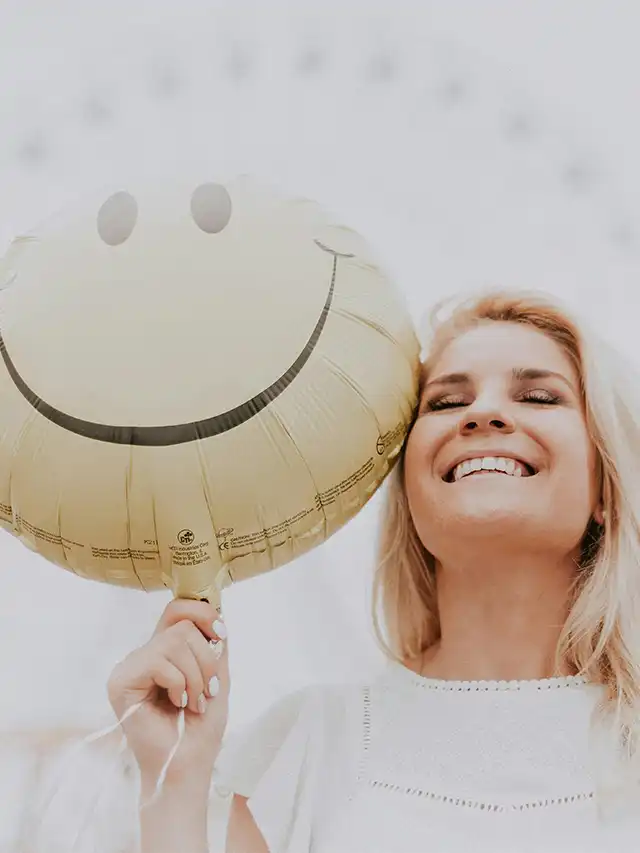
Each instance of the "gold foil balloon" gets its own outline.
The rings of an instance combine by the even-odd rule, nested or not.
[[[0,266],[0,524],[51,562],[86,578],[146,590],[169,588],[179,597],[209,599],[216,606],[226,585],[272,570],[323,542],[357,513],[385,479],[401,447],[415,407],[419,346],[402,299],[373,261],[366,243],[353,231],[335,223],[309,200],[282,198],[245,177],[226,184],[158,184],[123,189],[84,202],[33,233],[15,240]]]

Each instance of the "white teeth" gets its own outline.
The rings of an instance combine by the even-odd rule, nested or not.
[[[452,474],[451,481],[458,481],[468,475],[481,470],[492,471],[498,471],[514,477],[530,476],[523,464],[511,458],[497,457],[481,457],[465,460],[457,465]]]
[[[471,461],[467,460],[456,467],[454,474],[454,479],[459,480],[471,471],[470,462]]]

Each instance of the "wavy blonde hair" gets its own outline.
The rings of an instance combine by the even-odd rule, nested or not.
[[[431,313],[430,335],[421,372],[420,393],[434,361],[452,339],[483,322],[510,322],[536,327],[557,343],[569,357],[580,377],[586,424],[596,452],[605,518],[602,527],[591,519],[584,536],[582,552],[571,593],[570,610],[557,644],[554,675],[560,673],[563,662],[592,682],[606,685],[602,701],[596,707],[596,718],[605,734],[601,759],[610,766],[602,766],[601,791],[609,784],[619,788],[611,775],[605,783],[608,770],[640,780],[640,377],[624,358],[577,319],[557,300],[537,294],[496,291],[438,304]],[[404,457],[402,453],[387,485],[373,587],[372,612],[375,637],[385,656],[398,661],[415,658],[439,639],[440,631],[437,603],[434,560],[418,537],[409,509],[404,483]],[[380,614],[386,626],[386,638],[381,625]]]

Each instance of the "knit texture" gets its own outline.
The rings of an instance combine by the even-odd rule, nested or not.
[[[398,663],[389,662],[371,684],[312,687],[286,697],[223,750],[215,781],[249,797],[249,805],[272,853],[453,853],[472,850],[478,853],[589,853],[640,850],[640,809],[604,820],[596,808],[594,763],[590,737],[591,715],[603,688],[573,677],[511,682],[449,681],[420,677]]]

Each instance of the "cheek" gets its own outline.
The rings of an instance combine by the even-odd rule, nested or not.
[[[431,528],[443,513],[447,514],[445,507],[447,502],[434,467],[435,456],[442,439],[430,424],[418,422],[412,431],[407,442],[404,460],[404,481],[405,491],[411,515],[423,541],[431,540]]]
[[[434,437],[425,420],[418,420],[414,426],[407,440],[405,451],[405,463],[404,468],[407,490],[414,489],[423,477],[433,468]]]
[[[561,463],[558,467],[555,488],[559,504],[564,507],[565,512],[571,508],[576,515],[588,518],[593,511],[597,502],[599,494],[599,487],[597,474],[596,455],[587,437],[573,435],[559,451],[556,458],[561,459]]]

